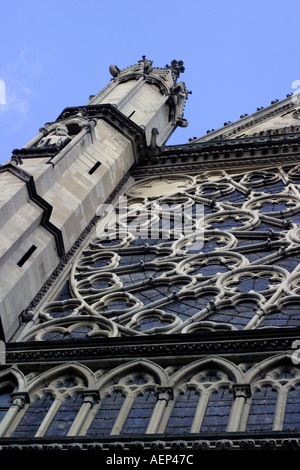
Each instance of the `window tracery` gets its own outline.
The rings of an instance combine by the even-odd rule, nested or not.
[[[141,360],[130,362],[118,367],[92,371],[82,366],[67,365],[56,367],[43,374],[28,374],[23,384],[10,385],[10,407],[7,400],[0,425],[0,435],[6,437],[17,437],[100,436],[160,434],[170,435],[208,433],[278,431],[300,431],[299,397],[300,373],[298,367],[291,367],[291,358],[280,354],[248,367],[238,366],[226,359],[217,357],[198,360],[187,365],[163,368],[151,361]],[[7,377],[3,375],[0,382],[3,392],[7,394]],[[72,374],[66,372],[73,368]]]
[[[210,432],[226,431],[233,401],[232,388],[232,383],[227,374],[223,371],[219,369],[205,369],[191,377],[191,379],[177,389],[176,397],[174,403],[165,431],[166,434]]]
[[[17,423],[12,433],[12,437],[66,436],[80,408],[82,402],[81,393],[84,387],[84,381],[77,376],[67,376],[61,376],[47,383],[43,383],[43,387],[39,387],[31,393],[31,401],[23,410],[21,414],[22,416]]]
[[[291,430],[300,430],[300,424],[299,398],[300,376],[299,369],[289,364],[285,363],[271,369],[267,368],[253,382],[252,399],[251,397],[247,414],[246,426],[245,430],[249,431],[274,430],[272,431]]]
[[[200,333],[210,324],[212,328],[243,329],[280,327],[283,323],[298,325],[297,307],[300,297],[296,286],[300,256],[300,233],[298,224],[300,219],[299,166],[266,170],[257,170],[232,175],[225,172],[207,172],[195,177],[180,175],[173,178],[150,178],[136,182],[125,194],[130,211],[125,218],[121,210],[113,231],[98,234],[75,261],[70,272],[68,282],[57,297],[42,306],[36,317],[35,324],[21,340],[54,340],[63,339],[131,335],[147,335],[157,331],[168,334],[192,331]],[[248,304],[242,297],[243,293],[250,295]],[[278,309],[276,314],[272,309],[275,304]],[[204,210],[199,214],[199,206]],[[293,296],[293,304],[289,300]]]

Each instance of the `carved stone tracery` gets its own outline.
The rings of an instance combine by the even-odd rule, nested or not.
[[[279,168],[270,172],[262,170],[233,175],[222,172],[208,172],[195,177],[181,175],[171,178],[151,178],[138,181],[125,194],[129,211],[124,215],[120,210],[116,220],[116,225],[107,232],[98,234],[74,262],[69,278],[70,296],[62,301],[59,297],[41,307],[34,325],[26,335],[26,339],[47,340],[93,337],[150,335],[158,332],[166,334],[193,332],[277,327],[283,323],[297,325],[300,319],[297,309],[300,299],[296,286],[299,278],[300,241],[298,224],[300,220],[299,170]],[[275,313],[273,304],[279,305]]]

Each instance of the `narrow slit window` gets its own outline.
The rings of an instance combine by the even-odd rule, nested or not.
[[[88,173],[90,174],[90,175],[94,173],[101,164],[99,161],[97,161],[94,166],[90,169]]]
[[[20,267],[22,267],[24,264],[37,248],[35,245],[32,245],[31,247],[18,262],[17,265]]]

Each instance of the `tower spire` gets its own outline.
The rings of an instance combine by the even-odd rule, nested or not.
[[[144,54],[141,59],[134,65],[121,69],[116,65],[110,65],[109,70],[113,78],[105,89],[96,95],[92,97],[88,105],[95,105],[109,103],[134,122],[139,126],[145,130],[147,143],[149,146],[152,138],[152,129],[156,128],[158,132],[157,136],[157,144],[162,145],[166,142],[177,126],[186,126],[187,122],[183,117],[183,111],[185,102],[189,93],[186,89],[184,82],[177,82],[180,74],[184,72],[185,68],[182,60],[172,60],[171,64],[167,65],[163,68],[153,67],[153,61],[147,58]]]
[[[184,64],[182,60],[176,61],[178,60],[172,60],[171,65],[168,65],[167,63],[166,68],[171,70],[174,80],[175,84],[176,83],[181,73],[184,73],[185,69]]]

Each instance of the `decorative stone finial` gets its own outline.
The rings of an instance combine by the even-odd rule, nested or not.
[[[172,60],[171,65],[166,65],[166,68],[171,69],[174,77],[174,81],[176,82],[179,77],[180,73],[184,73],[185,69],[183,61]]]
[[[142,55],[142,60],[138,62],[141,63],[143,63],[144,73],[148,74],[152,72],[153,70],[153,61],[147,60],[145,54],[143,57]]]
[[[109,70],[110,73],[114,78],[118,76],[120,72],[120,69],[115,65],[110,65]]]

